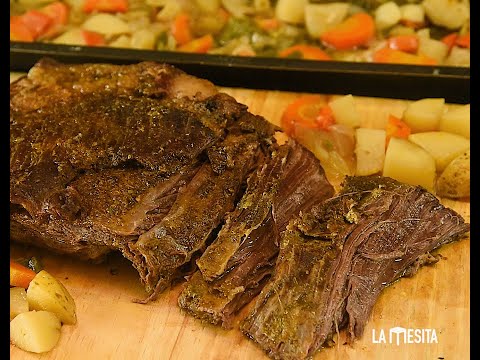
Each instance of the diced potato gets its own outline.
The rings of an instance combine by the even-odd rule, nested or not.
[[[401,18],[401,14],[399,6],[393,1],[389,1],[382,4],[375,9],[375,23],[378,29],[381,30],[388,28],[398,23]]]
[[[278,0],[275,9],[275,14],[278,19],[285,22],[295,24],[303,24],[305,19],[305,6],[308,2],[308,0]]]
[[[219,9],[221,1],[219,0],[195,0],[195,3],[200,10],[205,13],[213,13],[217,11]]]
[[[461,66],[470,67],[470,49],[466,48],[462,48],[457,46],[453,46],[449,54],[445,60],[445,65]]]
[[[469,1],[459,0],[424,0],[422,4],[425,10],[426,15],[433,24],[451,29],[458,29],[468,21],[470,17],[470,12]]]
[[[424,37],[419,37],[419,42],[418,53],[425,55],[435,60],[440,64],[444,61],[448,53],[448,46],[442,41]]]
[[[457,198],[470,197],[470,149],[452,160],[439,177],[437,181],[437,194],[442,197]]]
[[[127,23],[116,16],[112,14],[104,13],[100,13],[90,16],[82,25],[82,29],[95,32],[102,34],[106,36],[111,36],[129,33],[130,29]]]
[[[450,109],[442,115],[439,125],[439,130],[451,133],[460,135],[470,140],[470,104],[466,104],[457,107],[453,109]]]
[[[10,323],[10,341],[16,346],[23,350],[36,353],[41,353],[49,351],[57,344],[61,334],[61,323],[57,316],[54,313],[46,311],[29,311],[17,315]]]
[[[146,29],[142,29],[137,31],[132,34],[131,41],[131,47],[135,49],[140,49],[153,50],[155,47],[156,38],[154,34],[150,31]]]
[[[44,270],[41,270],[34,278],[31,282],[27,290],[27,300],[31,309],[36,310],[44,310],[52,312],[58,316],[62,323],[67,324],[75,324],[77,320],[76,315],[76,305],[71,295],[61,282]]]
[[[173,20],[178,13],[182,10],[181,6],[177,1],[173,0],[168,0],[166,3],[157,14],[156,16],[156,20],[161,21],[168,21]]]
[[[332,111],[335,119],[337,123],[350,126],[354,128],[359,127],[361,123],[361,119],[356,107],[353,95],[349,94],[338,98],[328,103]]]
[[[429,153],[419,146],[406,139],[400,138],[391,138],[385,156],[383,172],[383,176],[390,177],[404,183],[412,185],[420,185],[434,194],[435,188],[436,168],[434,159]]]
[[[435,160],[437,172],[442,172],[451,161],[470,147],[470,141],[467,139],[459,135],[441,131],[434,131],[430,132],[427,132],[411,134],[408,139],[412,142],[420,146],[428,152]]]
[[[122,35],[120,36],[109,44],[110,47],[123,48],[130,48],[131,44],[131,37],[127,35]]]
[[[411,27],[400,25],[396,25],[390,29],[389,32],[389,36],[409,35],[415,35],[415,30]]]
[[[356,142],[355,146],[356,162],[356,170],[355,175],[360,176],[381,173],[384,165],[385,151],[386,131],[381,129],[361,128],[356,128]]]
[[[399,7],[400,8],[401,18],[402,20],[406,20],[415,23],[420,24],[424,23],[425,19],[425,11],[423,7],[419,4],[406,4]]]
[[[332,3],[318,4],[308,3],[305,8],[305,25],[310,37],[317,38],[327,30],[338,24],[344,20],[348,13],[350,6],[347,2],[333,2]]]
[[[10,290],[10,321],[14,318],[19,314],[29,311],[29,307],[26,295],[25,289],[20,287],[11,287]]]
[[[83,35],[83,33],[82,29],[78,28],[73,28],[71,29],[66,31],[53,40],[53,43],[59,44],[74,45],[79,45],[83,46],[86,45],[86,41]]]
[[[444,110],[445,100],[444,98],[427,98],[419,100],[410,103],[404,111],[402,118],[411,129],[412,133],[420,132],[433,131],[438,129],[439,123]]]
[[[428,28],[422,28],[418,30],[417,31],[417,36],[420,38],[430,38],[430,28],[426,27]]]

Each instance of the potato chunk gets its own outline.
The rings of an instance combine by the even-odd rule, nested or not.
[[[437,195],[444,197],[455,198],[470,197],[470,150],[469,150],[454,158],[439,177],[437,181]]]
[[[411,185],[420,185],[434,194],[434,189],[436,174],[435,160],[430,154],[421,147],[405,139],[399,138],[391,138],[386,152],[383,171],[383,175]]]
[[[354,128],[360,127],[361,123],[361,119],[355,104],[354,97],[350,94],[335,99],[328,104],[332,111],[335,119],[338,124],[348,125]]]
[[[17,315],[10,323],[10,341],[16,346],[23,350],[36,353],[41,353],[49,351],[57,344],[61,334],[61,322],[55,314],[47,311],[29,311]]]
[[[356,175],[358,176],[375,174],[381,172],[383,168],[385,156],[385,148],[386,134],[385,130],[380,129],[362,128],[356,128],[356,142],[355,146],[356,162]]]
[[[29,311],[29,307],[26,295],[25,289],[20,287],[11,287],[10,290],[10,321],[14,318],[19,314]]]
[[[449,110],[442,115],[439,125],[439,130],[456,134],[460,135],[470,140],[470,104],[466,104]]]
[[[45,310],[56,314],[63,324],[76,324],[76,305],[71,295],[61,282],[44,270],[41,270],[31,282],[27,290],[27,300],[31,309],[36,310]]]
[[[408,138],[411,142],[415,143],[425,149],[429,153],[430,153],[435,160],[437,171],[439,172],[443,171],[452,160],[470,147],[470,141],[462,136],[440,131],[434,131],[430,132],[411,134]]]
[[[441,98],[427,98],[415,101],[409,104],[405,110],[402,117],[405,122],[411,129],[412,133],[420,132],[433,131],[438,129],[439,123],[444,110],[445,99]]]

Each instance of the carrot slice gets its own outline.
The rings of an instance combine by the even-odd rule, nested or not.
[[[284,111],[281,118],[281,126],[287,135],[294,137],[296,132],[296,127],[301,127],[311,129],[316,129],[321,128],[323,119],[318,119],[321,110],[324,105],[324,101],[322,97],[317,95],[305,95],[298,98],[287,106]],[[328,109],[323,111],[328,112]]]
[[[178,51],[194,53],[205,53],[212,48],[214,42],[213,38],[211,34],[207,34],[199,38],[197,38],[185,44],[184,44],[177,48]]]
[[[258,26],[262,29],[266,31],[272,31],[278,29],[280,25],[280,21],[276,18],[257,18],[255,21]]]
[[[120,12],[125,13],[128,9],[128,0],[85,0],[82,10],[86,13],[90,13],[94,11],[102,12],[106,12],[113,13]]]
[[[188,14],[181,11],[175,18],[172,24],[171,32],[176,41],[177,45],[182,45],[192,41],[192,36],[189,21],[190,23],[190,18]]]
[[[19,16],[10,16],[10,40],[12,41],[33,42],[34,38],[29,28],[25,24]]]
[[[22,265],[15,261],[10,259],[10,286],[14,286],[21,287],[27,289],[32,279],[35,277],[36,273],[29,268]]]
[[[83,30],[82,31],[82,35],[86,45],[91,46],[100,46],[105,45],[105,40],[103,35],[99,33],[91,31]]]
[[[70,11],[69,7],[62,2],[58,1],[42,7],[39,11],[49,16],[52,21],[48,29],[42,35],[43,37],[50,38],[58,34],[62,31],[63,26],[67,24],[68,22]]]
[[[468,48],[470,49],[470,32],[467,33],[463,35],[459,35],[456,39],[456,40],[455,44],[461,47]]]
[[[386,147],[388,146],[389,142],[392,137],[404,138],[406,139],[411,134],[411,130],[409,126],[403,121],[399,118],[391,114],[390,113],[386,127]]]
[[[328,131],[331,125],[333,125],[336,123],[333,112],[330,106],[328,104],[326,105],[321,107],[317,116],[315,119],[318,128]]]
[[[455,45],[458,35],[457,33],[452,33],[450,34],[445,36],[440,40],[448,46],[448,52],[450,52],[451,48]]]
[[[46,31],[47,31],[49,27],[52,23],[52,19],[47,15],[37,10],[30,10],[20,16],[21,19],[25,25],[30,31],[34,39],[35,39],[42,35]]]
[[[391,37],[387,39],[387,46],[392,49],[397,50],[403,51],[409,53],[416,53],[418,49],[419,45],[419,41],[417,35],[400,35]]]
[[[378,50],[374,53],[372,58],[373,62],[384,63],[398,63],[403,64],[426,65],[436,65],[437,61],[433,59],[422,54],[411,54],[403,51],[391,49],[387,47]]]
[[[326,45],[331,46],[337,49],[344,50],[354,48],[366,44],[371,40],[372,40],[375,34],[375,22],[371,15],[361,12],[363,13],[357,13],[351,16],[336,26],[322,34],[320,38]]]
[[[279,52],[279,57],[287,57],[296,55],[300,58],[304,59],[317,60],[331,60],[332,58],[324,51],[318,47],[303,44],[299,44],[287,48]]]

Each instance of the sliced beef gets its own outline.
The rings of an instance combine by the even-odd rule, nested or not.
[[[246,179],[258,164],[270,156],[277,146],[273,137],[276,128],[264,119],[249,113],[246,107],[224,93],[218,93],[214,85],[207,81],[193,77],[171,66],[147,62],[131,65],[88,64],[82,65],[68,65],[42,59],[28,74],[10,86],[10,185],[11,239],[100,262],[110,251],[121,251],[137,269],[151,299],[185,273],[192,260],[199,255],[244,191]],[[154,250],[158,243],[162,248]]]
[[[253,309],[241,325],[241,330],[250,338],[257,342],[270,357],[277,359],[306,359],[326,344],[333,334],[345,327],[350,341],[361,336],[374,304],[381,290],[404,275],[411,274],[412,269],[428,261],[430,252],[446,243],[456,240],[469,231],[469,225],[455,212],[441,205],[436,197],[421,188],[399,183],[391,179],[378,176],[348,177],[341,192],[290,223],[282,238],[274,276],[260,294]]]
[[[293,141],[283,146],[249,178],[247,190],[234,211],[227,216],[226,222],[213,242],[196,262],[200,270],[187,282],[186,287],[179,297],[180,307],[195,316],[226,328],[231,327],[234,315],[258,294],[271,276],[278,253],[280,233],[284,230],[289,220],[303,211],[308,211],[313,204],[318,204],[333,195],[334,189],[327,180],[318,160],[308,151]]]

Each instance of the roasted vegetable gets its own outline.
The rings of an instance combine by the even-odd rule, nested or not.
[[[470,196],[470,148],[469,150],[461,154],[453,160],[452,160],[439,177],[436,185],[437,189],[437,193],[439,196],[451,198],[462,198]]]

